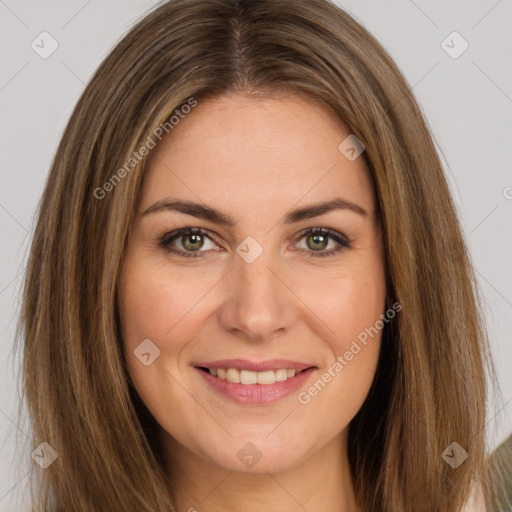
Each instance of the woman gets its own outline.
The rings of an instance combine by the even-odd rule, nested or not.
[[[34,442],[44,463],[37,510],[109,511],[222,510],[424,511],[457,511],[469,508],[474,489],[490,504],[491,496],[485,457],[487,343],[474,292],[475,281],[443,171],[426,124],[402,74],[378,42],[348,14],[326,0],[246,1],[173,0],[153,11],[123,38],[96,72],[76,106],[56,154],[41,204],[26,277],[23,316],[26,397],[33,422]]]

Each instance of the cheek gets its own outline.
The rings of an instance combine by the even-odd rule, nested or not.
[[[182,339],[177,334],[188,324],[184,319],[201,297],[201,290],[189,282],[183,282],[178,275],[169,275],[169,269],[160,269],[156,266],[147,266],[134,264],[127,264],[119,290],[118,300],[120,305],[121,323],[123,327],[123,338],[127,350],[134,349],[136,345],[146,338],[162,341],[171,335],[176,339]]]
[[[330,310],[332,314],[325,320],[336,334],[324,339],[329,346],[330,355],[326,361],[325,367],[319,369],[314,380],[298,394],[297,400],[304,412],[314,418],[323,418],[322,436],[333,436],[348,426],[363,404],[371,387],[379,359],[382,330],[374,328],[383,313],[381,295],[376,293],[372,301],[368,301],[368,294],[356,285],[352,288],[347,286],[344,293],[337,295],[336,307]],[[327,301],[322,312],[327,313]]]
[[[372,263],[353,267],[332,277],[320,290],[309,296],[315,300],[313,309],[317,311],[327,329],[324,339],[329,348],[330,356],[325,367],[320,370],[316,380],[299,396],[299,403],[311,410],[315,409],[315,416],[332,418],[332,429],[345,425],[353,418],[363,403],[371,386],[378,363],[383,325],[382,316],[385,312],[385,284],[384,271],[377,257]]]
[[[342,290],[332,296],[326,296],[323,300],[325,301],[319,310],[323,313],[323,319],[333,333],[326,341],[332,352],[332,361],[328,363],[329,367],[342,355],[346,361],[343,373],[347,376],[351,374],[355,382],[362,383],[361,379],[366,379],[370,378],[377,364],[382,327],[380,319],[384,311],[385,293],[377,288],[372,288],[370,284],[363,282],[344,281]]]
[[[126,259],[118,290],[118,299],[125,359],[128,372],[137,392],[158,422],[173,417],[167,412],[179,409],[180,403],[187,402],[188,396],[182,387],[175,385],[174,375],[180,380],[179,356],[193,333],[194,323],[187,323],[187,314],[193,306],[187,298],[181,282],[177,279],[165,274],[165,270],[150,261],[145,261],[136,257]],[[141,354],[150,353],[145,362]],[[163,391],[173,389],[173,394]],[[173,343],[165,342],[172,337]],[[189,422],[193,423],[193,418],[188,418]]]
[[[146,265],[134,258],[126,260],[119,286],[118,299],[125,359],[128,372],[139,394],[148,407],[152,410],[155,397],[160,396],[160,391],[169,377],[166,371],[174,374],[177,357],[183,347],[179,343],[165,344],[166,335],[171,336],[176,340],[186,339],[186,335],[175,335],[187,325],[179,320],[185,316],[190,307],[183,301],[179,286],[168,284],[173,281],[163,277],[162,270],[155,266]]]
[[[351,341],[376,323],[384,312],[386,291],[384,273],[378,261],[375,261],[373,265],[355,265],[331,276],[318,287],[316,291],[309,290],[309,297],[314,298],[314,310],[318,311],[319,315],[330,332],[329,345],[338,354],[342,353],[350,347]]]

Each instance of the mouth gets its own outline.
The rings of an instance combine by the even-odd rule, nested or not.
[[[222,380],[236,384],[251,385],[257,384],[264,385],[271,385],[277,382],[283,382],[294,377],[307,369],[303,370],[299,370],[286,368],[272,369],[258,372],[244,369],[234,368],[219,368],[197,367],[201,370],[209,374]]]
[[[316,366],[284,360],[275,360],[256,363],[241,359],[236,360],[226,360],[209,363],[202,363],[195,365],[196,369],[213,391],[232,401],[243,404],[260,405],[277,401],[289,395],[300,388],[317,368]]]

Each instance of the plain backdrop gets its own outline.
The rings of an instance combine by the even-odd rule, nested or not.
[[[512,170],[512,0],[495,0],[348,0],[337,2],[371,31],[390,53],[407,78],[423,110],[441,156],[462,221],[485,303],[485,311],[502,394],[491,406],[489,445],[495,446],[512,432],[512,348],[510,334],[512,327]],[[27,495],[27,472],[32,448],[26,441],[27,425],[18,418],[18,382],[20,362],[13,355],[13,343],[24,264],[33,227],[33,216],[57,145],[72,109],[93,72],[112,47],[136,21],[157,4],[149,0],[71,0],[66,1],[0,0],[0,145],[1,149],[0,230],[0,512],[20,511]],[[46,59],[32,48],[43,36],[46,50],[58,43],[57,49]],[[15,451],[17,438],[22,449]]]

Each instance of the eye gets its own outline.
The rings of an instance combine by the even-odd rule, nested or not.
[[[329,229],[319,228],[311,229],[302,234],[299,240],[305,239],[306,245],[306,249],[300,249],[306,251],[310,257],[323,257],[332,256],[343,250],[351,247],[350,241],[342,235]],[[334,246],[335,247],[328,251],[323,250],[329,245],[329,239],[335,242]]]
[[[201,250],[205,245],[204,239],[212,241],[205,231],[199,228],[187,227],[174,232],[165,234],[159,241],[158,244],[161,247],[167,252],[175,254],[185,257],[201,257],[200,254],[196,254],[194,253],[206,252]],[[179,242],[178,244],[181,248],[176,248],[174,244],[175,240]],[[212,247],[206,247],[206,249],[212,249]]]
[[[212,249],[217,250],[214,243],[206,231],[199,228],[187,227],[177,231],[165,234],[159,239],[158,244],[163,250],[169,253],[175,254],[181,257],[192,258],[202,257],[200,253],[205,252]],[[312,257],[325,257],[334,255],[343,250],[351,247],[350,241],[342,235],[329,229],[320,228],[308,229],[300,235],[299,241],[305,239],[307,247],[298,249],[305,252]],[[323,250],[329,246],[329,239],[335,242],[334,247],[327,251]],[[204,245],[207,239],[213,246]]]

